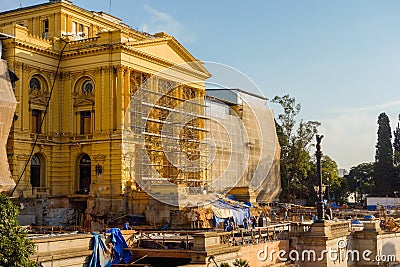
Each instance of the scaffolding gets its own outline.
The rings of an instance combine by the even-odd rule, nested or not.
[[[226,195],[234,186],[236,188],[246,174],[246,167],[249,161],[248,133],[246,128],[238,113],[233,109],[219,100],[207,98],[207,108],[206,113],[210,118],[207,122],[208,136],[208,140],[211,140],[213,146],[210,154],[212,158],[210,169],[210,186],[212,190],[220,194]]]
[[[182,203],[183,198],[187,200],[187,196],[203,192],[208,182],[207,158],[205,120],[206,122],[204,99],[205,91],[185,84],[181,84],[158,76],[151,76],[141,73],[135,73],[133,79],[135,80],[133,92],[125,120],[124,139],[123,143],[125,160],[129,162],[129,174],[134,177],[136,183],[145,191],[159,201],[177,206],[188,206],[188,203]],[[194,206],[200,201],[195,201]]]
[[[200,206],[229,193],[232,188],[246,188],[265,202],[273,200],[280,193],[279,160],[279,150],[272,111],[267,106],[265,98],[235,91],[236,99],[234,104],[220,99],[206,97],[204,89],[169,80],[166,75],[152,76],[142,73],[132,72],[131,77],[133,86],[128,111],[126,112],[123,145],[124,156],[129,175],[149,195],[161,202],[179,207]]]
[[[7,157],[6,148],[7,141],[10,129],[12,124],[17,103],[14,95],[6,61],[0,59],[0,192],[9,191],[15,186],[15,183],[11,176]]]

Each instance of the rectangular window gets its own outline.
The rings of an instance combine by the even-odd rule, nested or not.
[[[72,24],[72,33],[76,33],[77,31],[77,24],[78,23],[74,22]]]
[[[50,20],[46,19],[42,21],[42,38],[48,38],[49,28],[49,21]]]
[[[79,32],[84,32],[84,26],[81,24],[79,24]]]
[[[91,132],[91,112],[89,111],[81,111],[80,114],[80,134],[90,134]]]
[[[48,31],[49,33],[49,20],[47,19],[46,18],[43,22],[43,31],[47,33]]]
[[[35,133],[41,133],[40,125],[41,123],[42,116],[42,112],[41,110],[33,109],[32,112],[31,122],[32,124],[32,132]]]

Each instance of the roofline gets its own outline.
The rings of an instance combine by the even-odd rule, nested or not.
[[[203,62],[197,59],[181,44],[174,36],[170,36],[172,40],[173,43],[178,46],[181,50],[188,58],[192,59],[192,63],[195,63],[208,77],[209,78],[213,75],[204,67]]]
[[[244,93],[258,98],[263,100],[268,101],[268,98],[266,98],[263,96],[258,95],[254,93],[246,91],[242,89],[238,88],[206,88],[206,91],[236,91]]]
[[[0,11],[0,15],[5,15],[5,14],[14,12],[18,11],[22,11],[32,9],[39,7],[48,5],[53,4],[55,3],[49,2],[46,3],[38,4],[30,6],[25,7],[21,7],[14,9],[9,10],[1,12]]]
[[[57,1],[50,1],[46,3],[38,4],[30,6],[19,8],[14,9],[2,12],[0,12],[0,16],[6,15],[10,13],[23,11],[27,11],[31,9],[39,8],[48,6],[53,5],[61,4],[63,7],[67,7],[74,8],[78,9],[90,16],[97,16],[97,18],[103,20],[108,23],[109,23],[122,30],[127,29],[125,30],[130,30],[139,35],[143,38],[150,36],[154,36],[153,35],[145,32],[141,32],[128,25],[120,18],[103,11],[88,10],[72,3],[70,0],[59,0]],[[120,21],[120,23],[117,23],[111,20],[105,18],[100,15],[104,14],[113,18]]]
[[[4,33],[0,33],[0,40],[3,40],[13,38],[15,39],[15,36],[6,34]]]
[[[234,106],[238,104],[227,100],[225,100],[214,96],[208,95],[206,95],[205,98],[207,100],[217,102],[215,103],[225,104],[229,106]]]
[[[204,66],[203,62],[201,60],[197,59],[175,38],[173,36],[167,35],[161,37],[157,36],[157,32],[154,39],[148,39],[137,41],[135,41],[131,46],[135,48],[140,47],[143,45],[154,43],[154,44],[158,43],[162,43],[164,42],[171,45],[176,47],[181,53],[183,58],[189,60],[184,64],[188,65],[192,64],[196,65],[197,69],[195,70],[202,72],[209,79],[212,75]]]

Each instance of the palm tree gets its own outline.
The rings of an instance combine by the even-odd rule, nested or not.
[[[239,259],[236,259],[233,263],[234,266],[237,267],[250,267],[249,262],[247,260],[243,260],[238,258]]]

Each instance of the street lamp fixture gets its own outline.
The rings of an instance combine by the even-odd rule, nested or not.
[[[98,164],[95,166],[95,170],[97,175],[101,175],[103,171],[103,169],[102,165]]]
[[[317,222],[323,222],[325,217],[324,210],[323,193],[322,189],[323,185],[322,180],[321,159],[322,155],[321,146],[321,141],[323,137],[323,135],[316,135],[317,145],[316,143],[316,148],[317,170],[318,190],[319,200],[316,205],[317,207]]]

